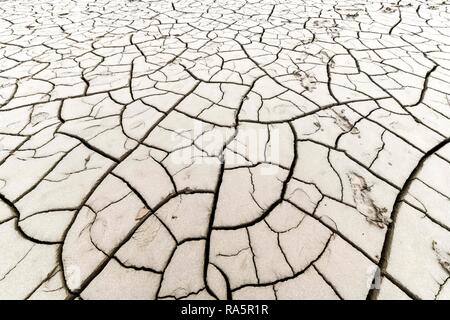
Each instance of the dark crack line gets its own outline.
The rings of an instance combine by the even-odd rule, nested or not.
[[[388,266],[395,229],[396,221],[404,199],[408,194],[409,189],[412,183],[419,173],[427,159],[437,152],[445,146],[450,142],[450,138],[447,138],[435,146],[426,153],[419,161],[415,168],[413,169],[396,198],[394,204],[391,214],[391,218],[392,222],[388,225],[386,234],[381,253],[379,266],[381,274],[385,274]],[[380,289],[373,288],[368,292],[367,299],[370,300],[376,300],[378,297]],[[416,295],[415,299],[419,299]]]

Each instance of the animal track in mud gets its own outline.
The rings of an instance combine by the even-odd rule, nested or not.
[[[449,5],[444,1],[345,1],[189,1],[56,0],[19,2],[7,0],[0,7],[0,262],[0,298],[37,299],[196,299],[449,299],[450,289],[448,269],[450,241],[450,186],[447,178],[450,174],[449,51]],[[380,285],[372,289],[366,285],[373,282]]]

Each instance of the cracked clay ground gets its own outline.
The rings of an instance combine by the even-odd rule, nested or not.
[[[450,299],[450,1],[235,0],[180,1],[72,0],[20,1],[0,1],[0,299]]]

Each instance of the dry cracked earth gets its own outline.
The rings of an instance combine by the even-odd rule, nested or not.
[[[124,0],[42,1],[0,1],[0,299],[450,299],[450,1],[231,0],[129,1]]]

